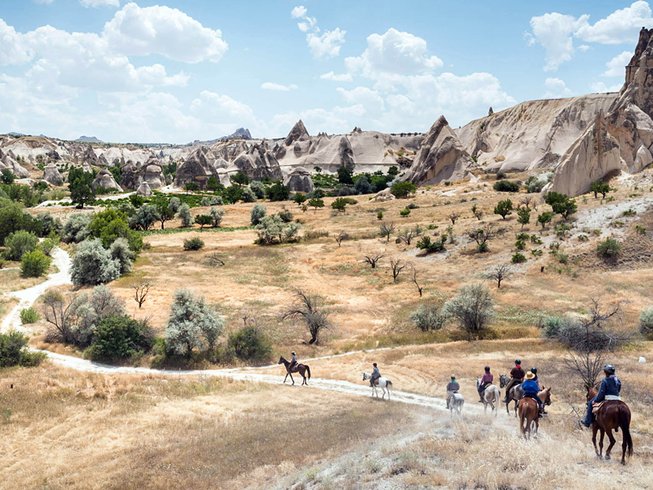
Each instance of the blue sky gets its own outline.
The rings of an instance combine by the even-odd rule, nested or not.
[[[486,113],[490,105],[496,110],[524,100],[546,97],[565,97],[598,91],[617,90],[623,81],[623,66],[633,51],[640,27],[653,27],[653,13],[648,1],[560,1],[538,2],[487,0],[452,1],[428,0],[313,0],[185,1],[65,0],[1,0],[0,15],[0,132],[15,131],[69,138],[92,134],[106,141],[182,143],[221,136],[245,125],[257,137],[283,137],[297,119],[302,118],[310,132],[349,132],[355,125],[367,130],[394,131],[425,131],[443,113],[454,128]]]

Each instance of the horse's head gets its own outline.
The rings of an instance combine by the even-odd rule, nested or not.
[[[363,379],[362,377],[363,381],[364,381],[368,379],[368,377],[367,373],[363,373]]]
[[[596,389],[597,388],[591,387],[587,389],[587,400],[593,399],[597,394],[598,393]]]
[[[545,405],[551,405],[551,387],[547,388],[543,387],[542,394],[540,397]]]
[[[503,374],[501,374],[499,378],[500,380],[500,388],[504,388],[508,383],[509,382],[509,378],[507,375]]]
[[[281,356],[278,362],[278,364],[283,364],[285,360],[283,356]]]

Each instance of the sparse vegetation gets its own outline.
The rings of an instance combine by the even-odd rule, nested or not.
[[[500,201],[495,207],[494,210],[494,214],[500,215],[504,220],[512,213],[513,207],[513,202],[509,199]]]
[[[445,303],[443,309],[445,315],[457,321],[460,327],[465,333],[468,340],[472,340],[482,338],[487,335],[489,329],[489,325],[495,315],[494,310],[494,304],[489,291],[486,287],[481,284],[467,285],[460,289],[458,295]]]
[[[498,180],[493,184],[493,189],[498,192],[512,192],[510,193],[518,192],[520,188],[520,183],[506,180]]]
[[[296,298],[295,304],[288,308],[284,313],[282,317],[284,320],[289,319],[298,319],[302,321],[308,329],[310,336],[309,344],[317,344],[322,331],[333,327],[329,319],[329,312],[323,307],[324,299],[317,295],[312,295],[302,290],[297,290],[295,294]]]
[[[606,261],[613,261],[617,259],[621,253],[622,245],[614,238],[611,237],[604,240],[597,245],[597,254]]]
[[[199,237],[190,237],[192,238],[185,239],[183,245],[184,250],[189,251],[194,251],[201,250],[205,244],[203,240]]]

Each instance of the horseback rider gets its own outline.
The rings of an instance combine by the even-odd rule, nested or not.
[[[479,384],[478,391],[480,399],[480,402],[483,402],[483,395],[486,388],[493,383],[493,376],[490,371],[490,367],[485,365],[484,371],[485,371],[481,379]]]
[[[615,367],[610,364],[606,364],[603,369],[605,377],[602,381],[598,392],[596,396],[588,401],[586,416],[581,422],[585,427],[590,427],[593,421],[593,415],[592,411],[594,403],[599,403],[608,400],[620,400],[621,381],[617,377],[615,373]]]
[[[515,360],[515,365],[510,372],[510,376],[511,378],[507,385],[506,384],[504,403],[509,403],[509,396],[511,388],[514,386],[522,383],[524,379],[526,373],[521,366],[521,362],[520,358]]]
[[[534,376],[534,380],[536,383],[538,388],[538,392],[543,390],[542,384],[541,386],[538,375],[538,371],[536,367],[531,367],[530,371]],[[546,415],[547,413],[545,409],[545,406],[540,402],[540,414],[542,415]],[[538,400],[539,402],[539,397]]]
[[[291,361],[288,369],[291,371],[297,367],[299,363],[298,364],[297,356],[295,352],[292,352],[291,355]]]
[[[370,377],[370,385],[373,387],[377,382],[379,378],[381,378],[380,370],[379,369],[376,362],[374,362],[373,365],[373,369],[372,373]]]
[[[524,397],[532,398],[537,401],[538,407],[538,413],[544,413],[544,406],[542,401],[538,395],[541,390],[535,374],[531,370],[525,374],[525,381],[521,385],[524,392]]]
[[[457,393],[460,389],[460,386],[456,379],[455,375],[451,375],[450,381],[447,385],[446,389],[447,393],[446,404],[448,410],[450,407],[450,403],[453,398],[453,395]]]

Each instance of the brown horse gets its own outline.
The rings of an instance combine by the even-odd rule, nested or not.
[[[309,366],[304,364],[297,364],[292,368],[292,372],[299,373],[303,379],[302,385],[307,385],[307,378],[305,374],[307,372],[309,380],[311,378],[311,374]],[[282,356],[281,356],[277,364],[284,364],[287,373],[284,379],[283,383],[285,383],[288,376],[290,376],[293,386],[295,383],[291,371],[290,366],[291,362],[287,360]]]
[[[537,434],[539,427],[539,409],[537,401],[535,399],[528,397],[522,397],[518,404],[518,411],[520,427],[521,432],[525,439],[530,439],[531,434]],[[551,388],[545,388],[537,394],[545,405],[551,405]]]
[[[623,401],[617,400],[609,400],[604,402],[593,417],[592,430],[592,440],[597,456],[602,459],[604,435],[607,432],[610,443],[605,454],[605,459],[609,460],[611,451],[616,442],[616,440],[612,433],[612,429],[617,433],[620,427],[623,435],[621,464],[625,465],[626,453],[630,457],[633,453],[633,441],[629,429],[631,418],[631,412],[629,408]],[[594,398],[597,393],[596,389],[588,389],[588,400]],[[597,450],[596,437],[599,430],[600,434],[599,448]]]

